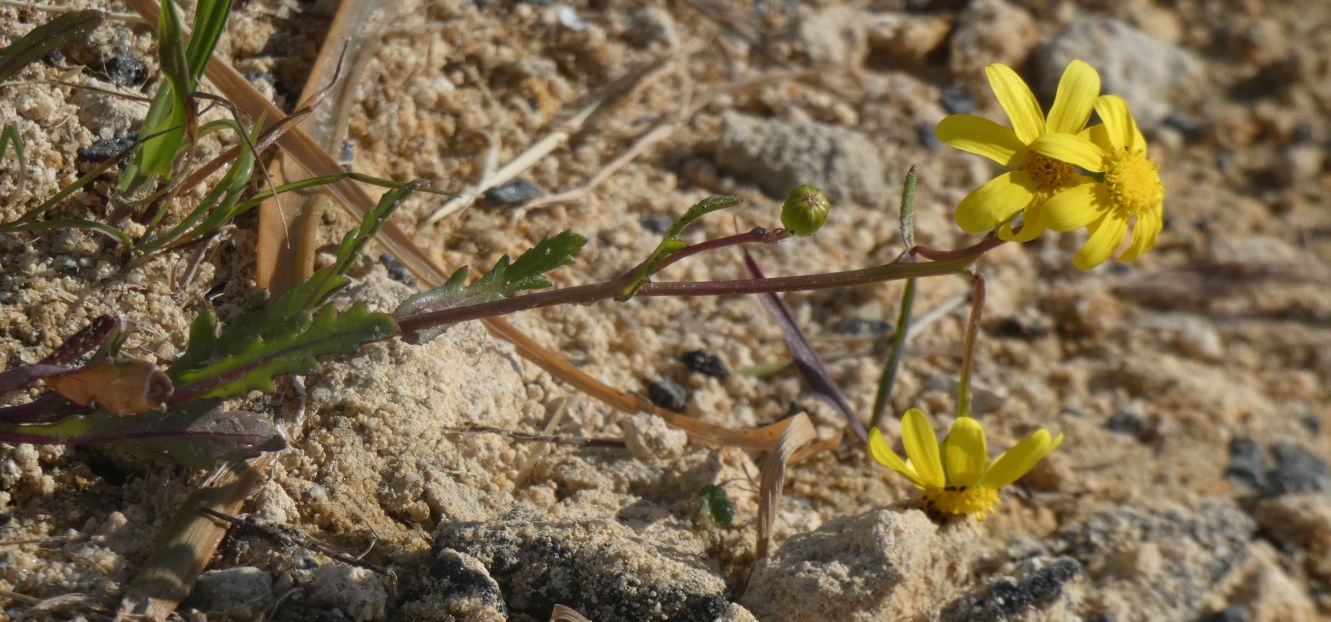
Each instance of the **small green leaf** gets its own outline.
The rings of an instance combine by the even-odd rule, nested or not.
[[[715,525],[722,527],[729,527],[734,521],[734,508],[725,489],[717,485],[707,485],[696,496],[705,518]]]
[[[0,82],[9,80],[23,68],[59,46],[89,33],[102,23],[105,17],[102,12],[94,10],[82,10],[63,14],[34,29],[10,45],[0,50]]]
[[[503,256],[491,270],[471,284],[465,284],[470,270],[464,266],[453,273],[445,284],[441,287],[414,295],[403,302],[394,313],[394,317],[401,318],[419,313],[484,303],[506,298],[520,291],[546,288],[552,285],[545,273],[573,262],[573,256],[585,246],[586,239],[577,233],[565,231],[552,238],[546,237],[511,263],[507,255]],[[425,341],[434,335],[412,335],[412,341]]]
[[[731,207],[742,202],[738,197],[726,195],[707,197],[691,207],[682,217],[675,221],[658,246],[646,260],[634,268],[626,285],[616,296],[616,300],[625,301],[629,299],[647,282],[660,264],[673,254],[687,247],[687,243],[678,238],[689,225],[706,214]]]

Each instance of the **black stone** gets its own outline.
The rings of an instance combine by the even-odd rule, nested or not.
[[[484,202],[487,207],[496,207],[517,206],[531,201],[541,196],[543,192],[540,188],[530,181],[519,178],[489,190],[484,194]]]
[[[1228,607],[1220,611],[1202,616],[1197,618],[1197,622],[1248,622],[1248,618],[1240,608],[1234,607]]]
[[[1042,567],[1032,570],[1017,579],[1004,577],[993,582],[983,591],[962,596],[945,607],[939,619],[944,622],[997,622],[1015,618],[1027,612],[1051,606],[1061,596],[1063,586],[1082,572],[1081,566],[1074,558],[1060,557]]]
[[[1307,415],[1299,419],[1302,426],[1315,436],[1320,432],[1321,424],[1317,418],[1311,415]]]
[[[1111,613],[1100,613],[1091,615],[1085,618],[1085,622],[1117,622],[1117,619],[1115,615]]]
[[[104,61],[101,67],[101,75],[114,84],[125,87],[138,87],[145,83],[148,77],[148,69],[139,57],[127,51],[122,50]]]
[[[942,89],[939,94],[939,102],[949,114],[968,114],[974,111],[976,107],[976,100],[972,97],[961,88],[949,86]]]
[[[663,235],[667,233],[675,221],[675,218],[669,215],[661,214],[646,217],[641,222],[642,226],[652,233],[659,235]]]
[[[1049,328],[1039,323],[1025,323],[1013,317],[1008,317],[1000,320],[990,333],[997,337],[1027,340],[1033,340],[1045,337],[1050,334]]]
[[[1195,137],[1200,135],[1206,128],[1206,124],[1198,119],[1174,112],[1167,115],[1162,122],[1164,126],[1171,128],[1187,137]]]
[[[659,378],[650,382],[647,390],[650,401],[660,408],[677,412],[685,412],[688,396],[688,392],[678,384],[671,380],[663,378]]]
[[[844,318],[836,325],[835,330],[839,333],[844,335],[860,337],[878,336],[893,331],[893,324],[884,319]]]
[[[1104,427],[1109,430],[1117,433],[1134,436],[1140,436],[1146,428],[1145,422],[1140,415],[1129,411],[1118,411],[1104,422]]]
[[[934,125],[929,123],[918,123],[915,128],[916,134],[921,146],[925,147],[931,153],[935,152],[941,147],[941,143],[936,135]]]
[[[729,372],[724,362],[717,356],[703,350],[694,350],[682,354],[680,358],[681,362],[692,371],[711,377],[722,378],[726,377]]]
[[[87,147],[78,149],[76,161],[82,163],[99,164],[119,155],[126,150],[132,148],[137,140],[136,135],[125,135],[97,141]]]
[[[1273,496],[1285,494],[1306,493],[1319,493],[1331,490],[1331,471],[1325,461],[1295,445],[1287,442],[1276,442],[1270,448],[1275,464],[1267,475],[1266,493]]]
[[[1267,465],[1259,445],[1254,440],[1243,438],[1234,438],[1230,444],[1230,459],[1225,471],[1225,477],[1229,480],[1255,490],[1259,490],[1265,487]]]
[[[60,68],[64,66],[66,56],[58,49],[52,49],[41,57],[41,61],[47,66],[55,68]]]
[[[385,268],[389,277],[394,280],[409,285],[415,285],[415,281],[403,265],[394,257],[388,253],[382,253],[378,259]]]

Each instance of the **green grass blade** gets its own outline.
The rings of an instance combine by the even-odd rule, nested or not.
[[[0,50],[0,82],[7,81],[26,66],[62,44],[87,34],[101,24],[105,17],[102,12],[94,10],[82,10],[63,14],[36,28],[10,45]]]
[[[19,167],[16,175],[18,180],[17,187],[19,193],[21,194],[26,184],[27,176],[27,166],[23,143],[15,124],[7,124],[0,131],[0,158],[4,155],[5,151],[12,145]]]
[[[86,229],[101,233],[118,241],[129,248],[133,248],[133,240],[124,232],[112,226],[94,221],[82,219],[52,219],[42,221],[13,223],[8,225],[0,226],[0,234],[27,231],[70,229]]]

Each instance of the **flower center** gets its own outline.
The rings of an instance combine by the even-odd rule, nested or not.
[[[928,506],[944,514],[957,515],[964,515],[980,513],[980,519],[984,518],[983,512],[988,511],[1000,501],[997,489],[981,486],[972,486],[970,487],[950,487],[940,490],[926,490],[923,494]]]
[[[1033,153],[1027,160],[1023,168],[1039,186],[1040,190],[1047,192],[1061,189],[1072,184],[1078,176],[1077,169],[1072,165],[1038,153]]]
[[[1155,163],[1141,151],[1129,151],[1125,149],[1112,153],[1106,163],[1104,181],[1115,205],[1126,216],[1130,215],[1134,216],[1147,214],[1163,201],[1164,189]]]

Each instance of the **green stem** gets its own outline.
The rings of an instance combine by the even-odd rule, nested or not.
[[[975,272],[973,276],[975,284],[971,311],[967,325],[964,343],[964,351],[959,383],[957,403],[957,417],[966,417],[971,416],[971,394],[970,389],[974,355],[974,346],[978,332],[985,296],[985,286],[983,276]]]
[[[891,353],[880,377],[872,413],[874,427],[881,427],[887,412],[887,407],[899,368],[904,355],[910,324],[917,279],[908,279],[901,299],[899,315],[893,340]]]

